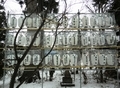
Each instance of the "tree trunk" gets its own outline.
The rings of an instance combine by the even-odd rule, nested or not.
[[[15,66],[14,73],[12,75],[9,88],[14,88],[15,79],[17,75],[18,70],[20,65],[20,63],[19,63]]]

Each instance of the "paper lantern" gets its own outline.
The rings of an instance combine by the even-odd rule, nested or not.
[[[82,19],[82,26],[84,27],[88,27],[89,25],[89,20],[87,16],[84,16]]]
[[[40,55],[38,54],[34,54],[33,57],[33,62],[32,60],[33,65],[38,65],[40,62]]]
[[[106,65],[106,56],[103,54],[99,54],[99,64],[102,65]]]
[[[88,65],[89,63],[89,55],[86,53],[82,53],[82,60],[84,65]]]
[[[48,65],[52,65],[53,61],[52,59],[52,55],[48,55],[45,59],[45,64]]]
[[[12,28],[16,28],[17,24],[17,20],[16,17],[11,17],[10,20],[10,25]]]
[[[78,55],[74,54],[70,54],[70,66],[77,66],[77,61]]]
[[[55,67],[56,66],[60,66],[61,62],[61,58],[59,54],[55,54],[53,57]]]
[[[99,58],[98,54],[92,54],[91,57],[91,64],[94,65],[98,65],[98,62]]]
[[[23,61],[24,65],[26,65],[27,66],[31,64],[31,59],[32,59],[30,54],[27,54]]]
[[[70,60],[69,55],[70,54],[64,54],[63,57],[63,65],[69,65]]]
[[[23,16],[20,16],[18,20],[18,25],[20,28],[23,22],[23,18],[24,20]],[[23,26],[24,26],[24,25],[23,24]]]

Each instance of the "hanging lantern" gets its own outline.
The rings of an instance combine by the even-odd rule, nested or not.
[[[68,59],[70,59],[69,54],[64,54],[63,57],[63,65],[69,65],[70,60]]]
[[[43,21],[41,17],[37,17],[37,27],[39,28],[42,22]]]
[[[107,64],[110,65],[114,65],[114,55],[112,54],[107,54],[106,56],[107,60]]]
[[[61,62],[61,58],[59,54],[55,54],[53,57],[55,67],[56,66],[60,66]]]
[[[67,28],[68,24],[68,19],[65,15],[62,20],[63,27],[66,28]]]
[[[90,19],[90,24],[91,28],[94,28],[96,25],[96,20],[94,16],[93,15]]]
[[[45,40],[46,44],[45,42],[46,46],[50,47],[52,44],[52,40],[51,35],[47,35],[46,37],[45,35]]]
[[[63,45],[68,45],[68,41],[67,43],[68,39],[67,35],[62,35]]]
[[[32,23],[33,28],[37,28],[37,21],[38,23],[37,18],[38,20],[37,16],[35,16],[32,18],[33,22],[32,21],[33,25]]]
[[[22,46],[26,45],[26,38],[27,37],[23,36],[23,34],[20,34],[18,37],[18,42],[16,43],[20,46]]]
[[[29,46],[31,42],[31,36],[26,34],[25,38],[26,36],[25,40],[26,38],[26,44],[24,45]]]
[[[79,28],[80,24],[79,20],[81,19],[78,19],[78,15],[76,15],[72,17],[72,20],[71,24],[72,28]]]
[[[99,54],[99,61],[100,65],[106,65],[106,56],[103,54]]]
[[[85,46],[89,45],[89,37],[87,36],[82,36],[81,39],[81,43],[84,47]]]
[[[82,19],[82,25],[85,29],[86,28],[89,26],[89,20],[87,16],[84,16]]]
[[[105,22],[105,26],[106,28],[111,26],[110,21],[110,16],[109,18],[106,14],[104,18]]]
[[[76,34],[72,34],[68,37],[70,38],[68,39],[70,44],[73,45],[77,45],[78,43],[78,35]]]
[[[13,46],[14,44],[14,38],[15,38],[13,34],[8,34],[7,37],[7,43],[9,46]]]
[[[86,53],[82,53],[82,60],[84,65],[88,65],[89,63],[89,55]]]
[[[34,65],[39,65],[40,61],[40,55],[38,54],[34,54],[33,57],[33,62],[32,60],[33,64]]]
[[[90,42],[92,46],[98,45],[97,44],[97,39],[95,35],[93,33],[90,37]]]
[[[23,16],[20,16],[18,20],[18,25],[20,28],[23,22],[23,18],[24,20]],[[23,24],[23,26],[24,26],[24,25]]]
[[[28,17],[26,20],[26,25],[28,28],[32,28],[33,24],[33,21],[31,17]]]
[[[10,25],[12,28],[16,28],[17,24],[17,21],[16,16],[15,18],[14,16],[10,18]]]
[[[102,15],[100,14],[97,19],[97,24],[99,28],[100,26],[100,28],[105,26],[105,23]]]
[[[115,42],[115,36],[112,34],[108,34],[106,37],[107,42],[109,45],[113,45]]]
[[[52,55],[48,55],[45,59],[45,64],[47,65],[51,65],[53,60],[52,59]]]
[[[62,44],[61,39],[61,35],[57,35],[56,41],[55,45],[57,46]],[[54,39],[56,38],[51,38]]]
[[[93,54],[91,56],[91,64],[94,65],[98,65],[98,62],[99,58],[97,53]]]
[[[77,60],[78,56],[75,54],[70,54],[70,66],[77,66]]]
[[[97,37],[98,43],[98,45],[105,45],[105,36],[104,35],[100,35]]]
[[[31,64],[31,55],[29,54],[27,54],[23,61],[24,65],[26,65],[27,66]]]

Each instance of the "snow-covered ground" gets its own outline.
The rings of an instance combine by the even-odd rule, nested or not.
[[[97,83],[97,80],[93,78],[92,73],[94,72],[90,71],[87,71],[88,82],[87,84],[83,84],[83,80],[84,81],[82,74],[80,77],[80,71],[79,74],[74,75],[72,74],[71,76],[73,80],[73,83],[76,85],[73,87],[66,87],[66,88],[120,88],[116,86],[118,84],[114,81],[107,81],[107,83]],[[62,82],[62,79],[63,75],[61,75],[61,71],[55,71],[53,79],[53,81],[46,80],[46,75],[44,71],[43,73],[43,77],[42,77],[42,72],[40,72],[41,74],[40,74],[42,78],[44,79],[42,80],[37,80],[36,82],[32,83],[25,83],[19,88],[65,88],[65,87],[62,87],[60,86],[60,82]],[[7,75],[5,78],[5,83],[4,87],[5,88],[9,88],[10,76]],[[1,87],[0,88],[3,88],[2,85],[3,87],[3,80],[0,80],[0,85]],[[15,86],[19,84],[18,80],[15,84]],[[49,75],[48,76],[49,78]]]

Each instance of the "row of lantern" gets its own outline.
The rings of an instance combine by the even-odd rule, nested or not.
[[[78,35],[74,33],[72,33],[67,37],[63,35],[58,35],[56,39],[56,44],[54,45],[64,45],[68,44],[69,45],[77,45],[78,43]],[[40,40],[43,41],[44,41],[44,45],[47,46],[52,46],[53,43],[55,39],[55,36],[51,35],[52,34],[46,35],[46,33],[43,40],[40,39],[40,34],[38,34],[34,43],[33,46],[39,46],[40,44]],[[31,43],[33,35],[32,37],[32,35],[28,35],[25,33],[20,33],[18,36],[16,43],[17,45],[22,46],[27,46]],[[6,44],[9,46],[13,46],[15,37],[14,33],[8,33],[7,36],[7,40]]]
[[[29,46],[33,38],[33,36],[31,35],[26,34],[28,33],[19,33],[18,38],[17,36],[16,44],[19,46]],[[13,46],[14,45],[15,33],[8,33],[7,36],[6,41],[7,39],[6,44],[8,46]],[[33,44],[33,46],[39,46],[40,44],[40,34],[38,34]]]
[[[21,61],[21,65],[24,65],[22,64],[27,65],[33,64],[34,65],[38,65],[41,59],[40,60],[40,55],[39,54],[35,54],[33,55],[27,54],[24,60],[23,61],[22,63]],[[11,66],[15,64],[16,64],[15,55],[14,54],[11,54],[7,55],[6,59],[8,59],[7,65]],[[22,54],[19,54],[18,57],[22,57]],[[32,62],[32,63],[31,64],[31,62]]]
[[[99,46],[104,45],[102,46],[109,45],[116,45],[116,41],[117,42],[119,38],[116,36],[115,32],[111,31],[112,32],[101,32],[103,33],[95,32],[81,32],[81,45],[84,46],[94,46],[101,45]]]
[[[68,33],[58,34],[56,38],[56,42],[55,46],[66,45],[66,46],[69,45],[67,46],[71,45],[74,46],[79,44],[80,42],[81,46],[90,46],[105,45],[115,45],[117,40],[117,38],[114,32],[109,32],[101,34],[100,33],[90,32],[81,32],[81,37],[78,37],[80,36],[76,33],[69,33],[71,32]],[[33,46],[38,46],[41,44],[39,43],[44,41],[44,46],[50,47],[51,46],[52,46],[55,40],[55,36],[52,34],[45,34],[44,39],[40,39],[40,34],[38,34],[34,43]],[[18,35],[17,42],[16,40],[17,45],[22,46],[28,46],[31,42],[33,36],[31,35],[27,35],[27,33],[25,34],[26,33],[21,33]],[[6,43],[8,46],[12,46],[14,43],[14,39],[15,37],[13,33],[8,33],[7,35],[7,39]],[[78,44],[79,39],[80,41]]]
[[[89,64],[94,65],[114,65],[115,63],[115,59],[116,59],[114,54],[110,53],[106,54],[102,53],[97,54],[99,53],[94,53],[90,55],[87,53],[82,53],[82,61],[83,65],[91,65]]]
[[[92,15],[93,16],[89,15],[91,16],[87,15],[89,16],[85,15],[83,16],[73,15],[69,20],[69,17],[66,16],[61,19],[63,20],[59,21],[63,24],[60,26],[63,26],[65,28],[69,27],[76,28],[82,27],[84,28],[88,27],[86,28],[93,28],[98,27],[96,28],[107,27],[105,28],[113,27],[115,25],[114,16],[113,16],[106,14],[101,15],[100,13],[100,15],[96,14]],[[25,27],[32,28],[38,28],[42,22],[42,18],[39,16],[34,16],[32,17],[27,17],[23,26]],[[22,16],[18,17],[14,16],[10,16],[12,17],[9,17],[8,22],[8,27],[13,28],[17,28],[21,27],[24,17]],[[44,27],[49,28],[50,28],[54,25],[56,24],[54,23],[60,18],[53,17],[52,13],[47,19]],[[56,21],[54,22],[50,22],[52,21]]]
[[[81,62],[80,60],[80,56],[79,58],[78,54],[71,54],[67,53],[62,55],[58,54],[53,54],[55,55],[50,54],[46,57],[44,61],[44,65],[51,66],[79,66],[80,64],[83,65],[113,65],[115,64],[115,60],[116,58],[115,54],[111,53],[103,54],[105,53],[93,53],[89,55],[88,53],[82,53],[81,58]],[[40,55],[39,54],[35,54],[33,55],[27,54],[25,58],[21,64],[21,65],[25,65],[27,66],[32,64],[33,65],[38,65],[40,63],[41,59]],[[8,55],[7,54],[8,63],[6,63],[10,66],[14,65],[15,63],[16,65],[15,56],[12,54]],[[23,55],[18,55],[21,56]]]
[[[72,17],[72,19],[71,23],[72,21],[71,26],[74,28],[80,28],[78,27],[87,28],[102,28],[100,27],[106,28],[113,27],[115,25],[114,18],[110,16],[107,16],[106,14],[104,15],[100,15],[86,16],[87,15],[80,17],[79,17],[76,15]]]
[[[24,22],[23,27],[25,27],[25,26],[29,28],[38,28],[42,22],[42,18],[40,17],[27,17],[25,21]],[[8,20],[8,27],[11,28],[20,28],[23,22],[24,18],[25,17],[21,16],[18,18],[14,16],[12,18],[11,16]]]
[[[53,65],[58,66],[61,64],[61,60],[63,63],[63,65],[67,65],[76,66],[77,64],[78,55],[76,54],[64,54],[61,58],[59,54],[55,54],[54,53],[53,58],[51,54],[46,57],[44,62],[46,62],[43,64],[47,65],[51,65],[55,64]],[[27,54],[25,58],[21,64],[22,65],[26,65],[27,66],[32,64],[33,65],[38,65],[40,63],[41,59],[40,55],[39,54],[35,54],[33,55]],[[15,65],[13,64],[17,64],[16,63],[14,54],[9,54],[11,55],[7,55],[6,59],[8,59],[7,65],[8,64],[10,66]],[[17,55],[21,57],[22,57],[22,54]]]

